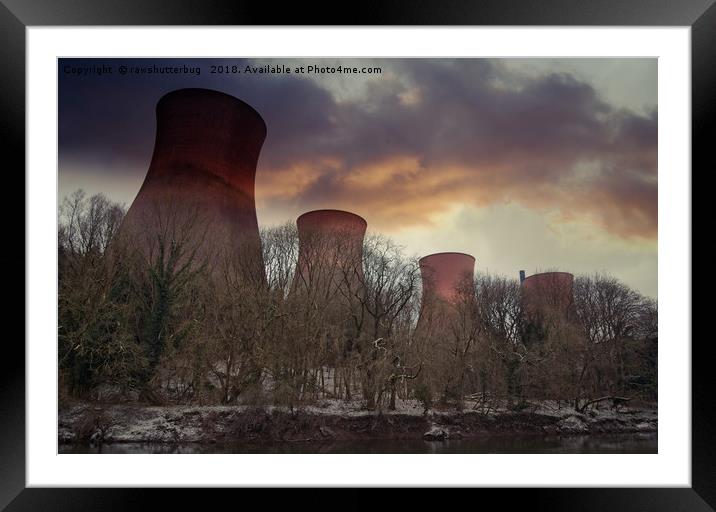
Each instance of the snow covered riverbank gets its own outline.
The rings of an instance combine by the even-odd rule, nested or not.
[[[282,407],[226,406],[148,406],[135,404],[107,405],[76,403],[64,407],[59,411],[58,434],[60,443],[88,442],[123,443],[149,442],[170,443],[214,443],[378,439],[415,439],[438,440],[514,434],[551,434],[560,435],[610,433],[656,432],[658,423],[656,410],[630,408],[618,412],[608,409],[581,414],[570,408],[556,408],[547,403],[517,412],[500,409],[485,414],[471,409],[424,412],[417,402],[401,401],[395,411],[369,411],[360,409],[357,405],[334,401],[326,401],[320,404],[291,410]]]

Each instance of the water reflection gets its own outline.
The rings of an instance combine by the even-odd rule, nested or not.
[[[119,443],[98,445],[60,445],[59,453],[186,453],[190,454],[205,453],[261,453],[284,454],[297,453],[390,454],[427,453],[581,453],[657,453],[658,443],[656,433],[642,433],[640,434],[614,434],[575,436],[497,436],[433,442],[414,440],[377,439],[353,441],[275,443],[267,444],[241,443],[229,444],[183,444],[179,445],[162,443]]]

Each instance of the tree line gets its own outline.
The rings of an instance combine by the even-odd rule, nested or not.
[[[464,407],[468,401],[486,412],[500,404],[521,409],[531,400],[554,400],[582,411],[606,397],[654,401],[657,397],[657,303],[607,275],[576,276],[570,307],[550,303],[550,294],[530,299],[529,308],[519,280],[486,274],[464,277],[452,302],[421,303],[422,282],[418,262],[386,236],[367,235],[357,257],[350,237],[337,233],[312,235],[301,240],[303,257],[299,257],[298,232],[293,222],[260,230],[264,276],[249,280],[246,257],[207,239],[208,227],[199,214],[163,215],[150,231],[135,235],[120,229],[126,210],[101,195],[88,196],[79,190],[62,201],[58,231],[58,353],[61,398],[128,399],[157,404],[277,404],[292,408],[330,398],[362,403],[367,409],[394,408],[398,399],[418,399],[427,407]]]

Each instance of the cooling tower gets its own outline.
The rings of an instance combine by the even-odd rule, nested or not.
[[[563,272],[547,272],[532,275],[526,278],[522,281],[522,289],[526,307],[528,311],[548,307],[566,311],[573,305],[573,286],[574,278],[571,273]]]
[[[424,329],[431,324],[434,328],[447,327],[456,311],[453,307],[459,296],[461,289],[468,279],[471,284],[474,274],[475,258],[467,254],[452,252],[446,252],[425,256],[419,260],[422,284],[422,297],[420,314],[416,326],[416,333],[427,333],[432,328]]]
[[[346,211],[325,209],[307,212],[298,217],[297,222],[299,241],[299,254],[292,288],[293,292],[308,291],[321,294],[325,297],[330,297],[343,284],[353,284],[362,282],[363,272],[362,264],[363,242],[367,226],[367,222],[362,217]]]
[[[258,157],[266,135],[266,126],[260,115],[250,105],[232,96],[214,90],[190,88],[171,91],[159,100],[156,109],[156,136],[153,156],[143,184],[128,212],[122,227],[122,232],[138,235],[143,249],[152,251],[158,235],[163,234],[168,241],[189,240],[200,247],[200,253],[216,261],[217,255],[227,255],[239,262],[244,274],[251,279],[265,281],[254,195],[254,182]]]
[[[452,252],[434,254],[421,258],[419,262],[423,286],[422,300],[424,305],[436,300],[449,303],[455,302],[461,285],[467,279],[472,279],[474,274],[475,257],[467,254]]]

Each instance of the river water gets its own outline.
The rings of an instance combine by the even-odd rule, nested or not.
[[[352,441],[272,443],[254,444],[242,443],[228,444],[188,444],[176,445],[161,443],[123,443],[96,445],[64,444],[59,445],[59,453],[257,453],[287,454],[294,453],[336,453],[353,454],[364,453],[387,454],[436,453],[517,453],[521,454],[536,453],[620,453],[624,454],[657,453],[658,446],[657,433],[640,433],[636,434],[608,434],[571,436],[509,435],[439,441],[375,439]]]

